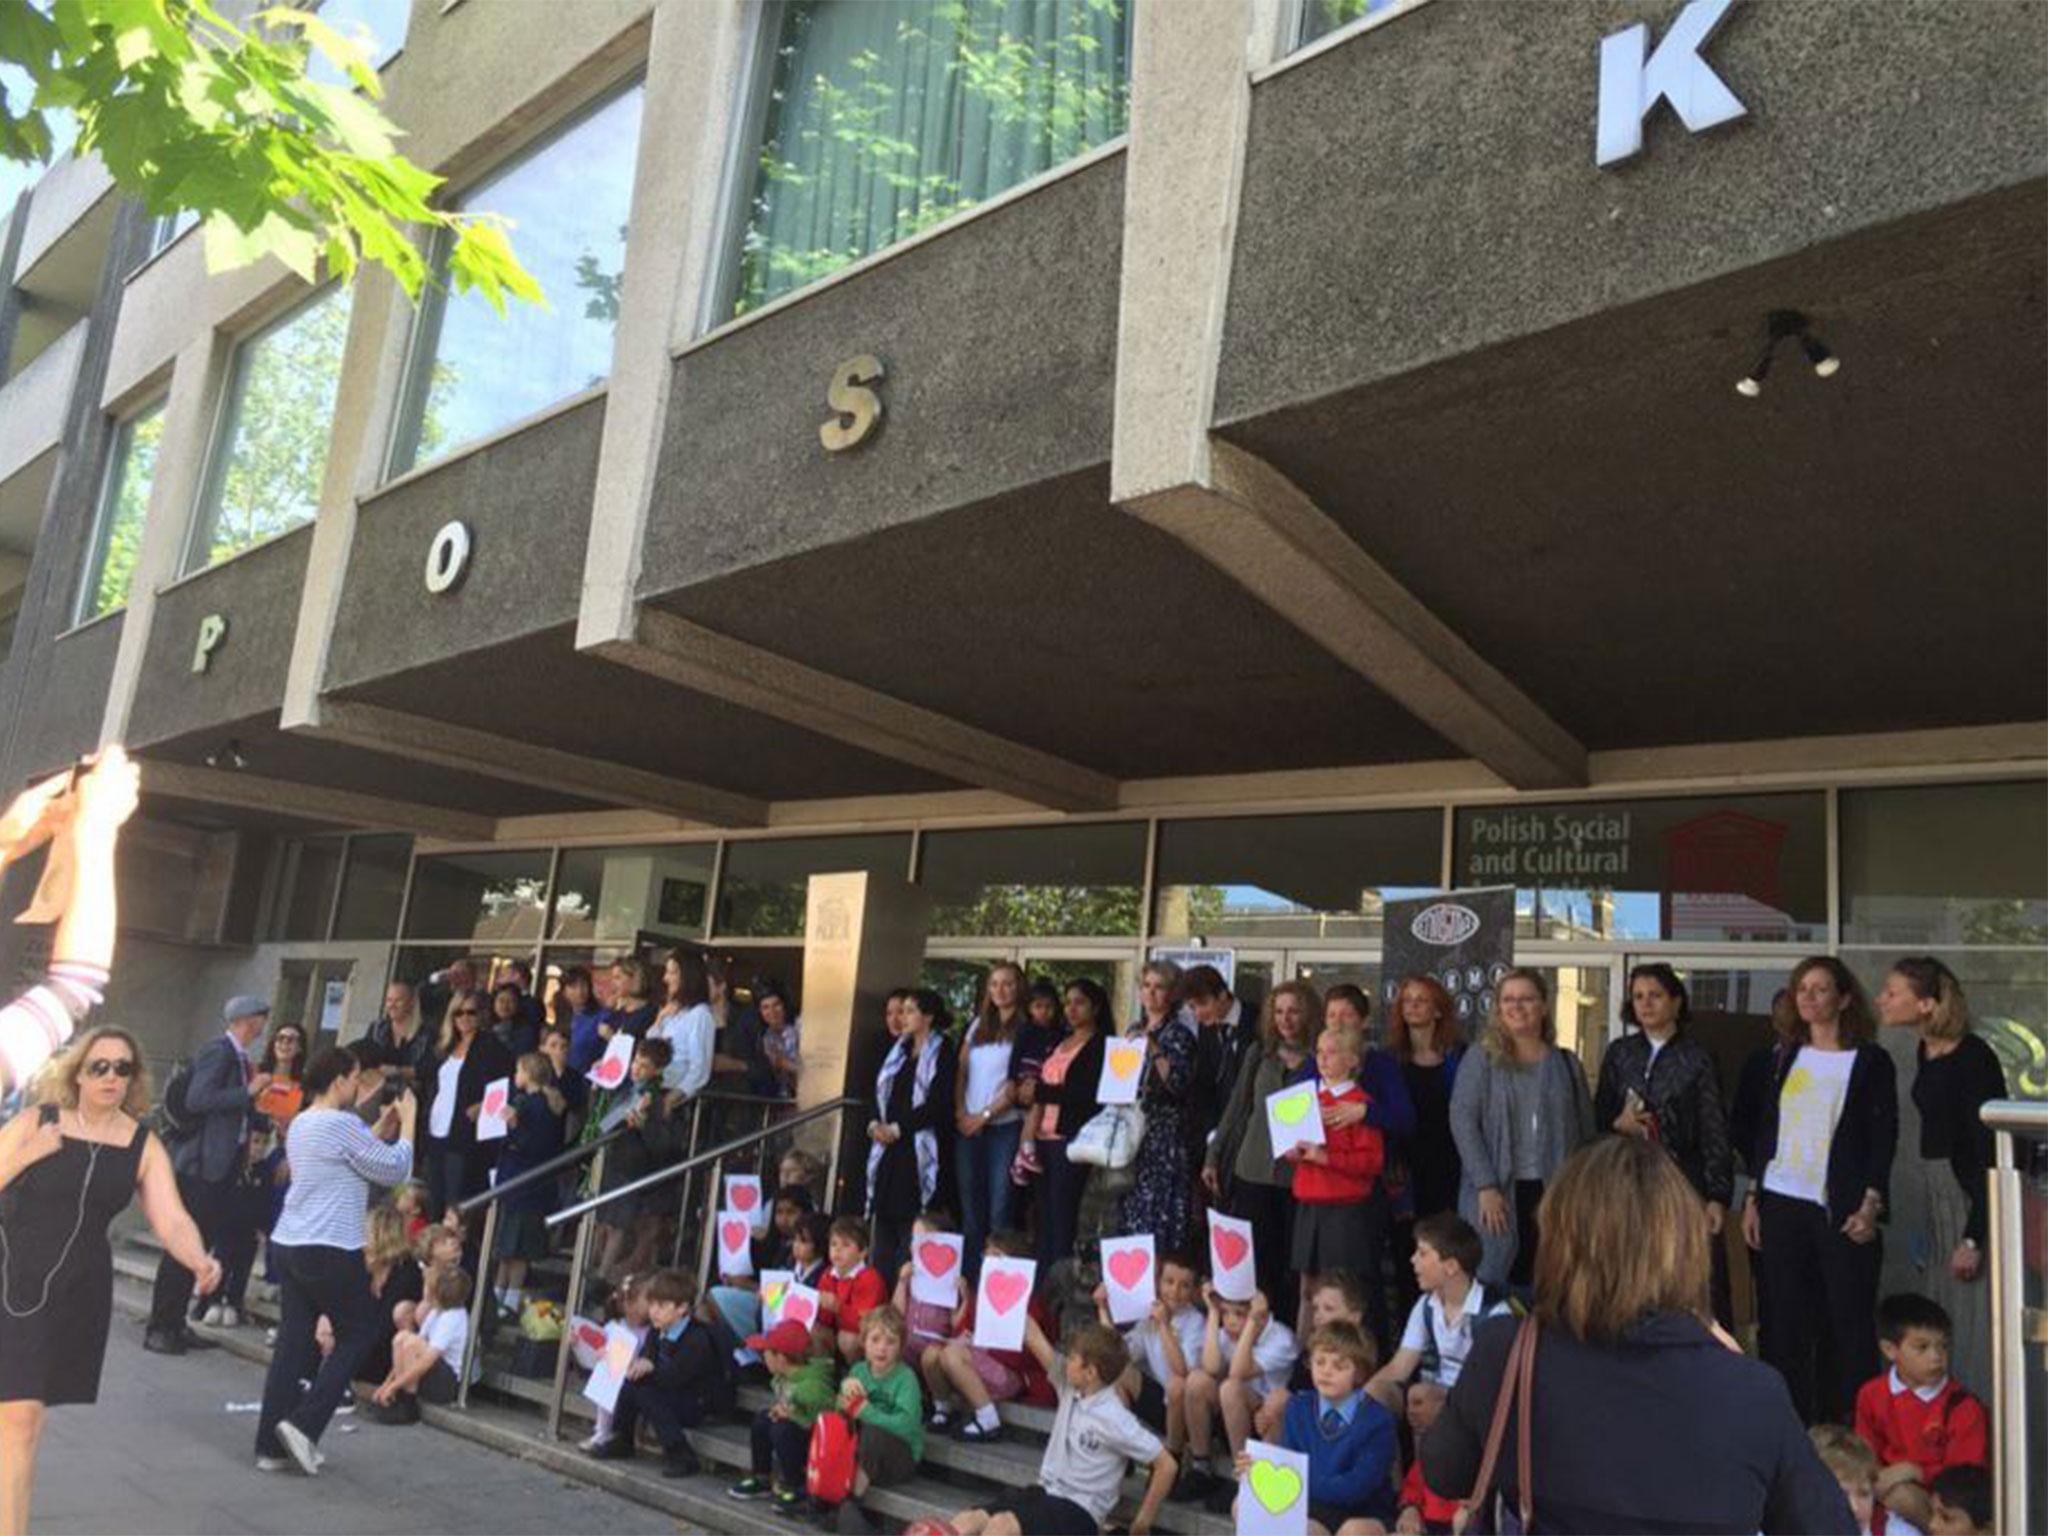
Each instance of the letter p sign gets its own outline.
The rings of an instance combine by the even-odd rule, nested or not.
[[[208,614],[201,619],[191,666],[193,673],[205,673],[209,668],[212,655],[225,639],[228,629],[228,622],[225,616],[220,614]]]
[[[1596,165],[1606,166],[1641,152],[1643,123],[1660,99],[1667,100],[1690,131],[1697,133],[1747,115],[1745,107],[1699,53],[1724,20],[1734,0],[1690,0],[1653,51],[1648,51],[1649,26],[1641,23],[1603,38],[1600,45]]]

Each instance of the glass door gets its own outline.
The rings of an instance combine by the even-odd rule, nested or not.
[[[1612,956],[1595,956],[1580,960],[1567,957],[1517,956],[1517,964],[1542,976],[1549,990],[1558,1044],[1576,1052],[1584,1066],[1589,1086],[1596,1084],[1605,1047],[1618,1029],[1616,1008],[1621,986],[1615,975],[1620,962]],[[1485,1024],[1484,1016],[1476,1016],[1466,1024],[1468,1038],[1475,1038]]]

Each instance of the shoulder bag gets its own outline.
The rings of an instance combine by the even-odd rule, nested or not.
[[[1145,1133],[1145,1119],[1142,1109],[1133,1104],[1107,1106],[1080,1127],[1068,1144],[1067,1157],[1070,1162],[1116,1170],[1124,1169],[1132,1163]]]
[[[1517,1424],[1517,1495],[1515,1508],[1509,1510],[1504,1498],[1494,1502],[1493,1530],[1503,1536],[1533,1536],[1532,1453],[1532,1384],[1539,1324],[1533,1314],[1523,1317],[1505,1363],[1479,1471],[1465,1508],[1476,1512],[1487,1507],[1510,1406],[1515,1408]]]

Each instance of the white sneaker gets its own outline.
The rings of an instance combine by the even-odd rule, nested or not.
[[[256,1470],[265,1473],[280,1473],[292,1469],[295,1464],[288,1457],[275,1457],[258,1455],[255,1460]]]
[[[223,1305],[217,1302],[208,1306],[198,1319],[201,1324],[211,1326],[221,1326],[224,1310]]]
[[[209,1310],[208,1320],[226,1328],[236,1328],[242,1325],[242,1316],[238,1309],[230,1305],[224,1304]]]
[[[276,1432],[279,1440],[302,1472],[309,1477],[318,1475],[322,1459],[316,1445],[295,1425],[288,1420],[282,1420],[277,1424]]]
[[[579,1449],[586,1454],[593,1452],[609,1443],[612,1437],[607,1434],[594,1433],[579,1444]]]

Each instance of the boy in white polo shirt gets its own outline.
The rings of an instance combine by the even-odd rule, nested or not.
[[[1421,1295],[1411,1312],[1398,1350],[1367,1385],[1366,1390],[1399,1415],[1408,1383],[1415,1380],[1438,1384],[1447,1390],[1455,1385],[1471,1346],[1474,1324],[1480,1319],[1509,1311],[1505,1298],[1493,1296],[1473,1277],[1483,1252],[1479,1233],[1457,1214],[1444,1211],[1416,1222],[1413,1265]]]
[[[1142,1503],[1129,1528],[1131,1536],[1148,1536],[1158,1509],[1178,1473],[1175,1459],[1122,1401],[1114,1385],[1129,1363],[1122,1337],[1111,1327],[1093,1323],[1074,1330],[1060,1370],[1051,1345],[1035,1321],[1026,1324],[1025,1345],[1056,1385],[1060,1402],[1042,1461],[1040,1485],[1006,1494],[988,1505],[955,1514],[952,1524],[960,1536],[1098,1536],[1118,1499],[1127,1461],[1150,1463],[1150,1477]]]

